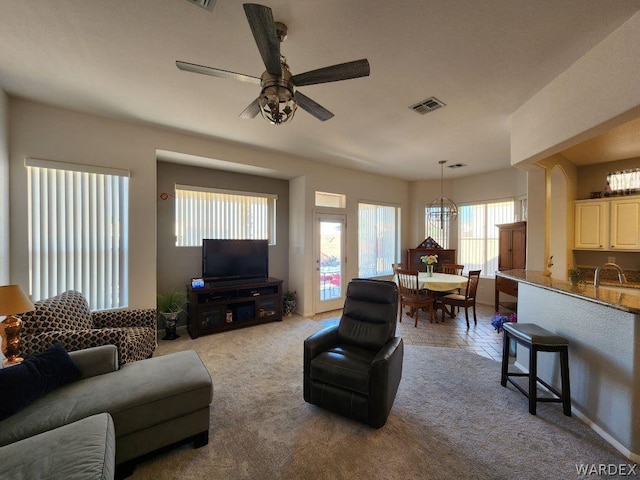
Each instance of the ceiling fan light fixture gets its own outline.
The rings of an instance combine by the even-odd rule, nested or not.
[[[272,124],[278,125],[289,122],[293,117],[297,108],[297,103],[294,94],[294,88],[291,79],[291,74],[283,56],[281,60],[282,72],[282,76],[278,77],[267,72],[264,73],[261,79],[262,89],[259,98],[260,111],[263,118]]]

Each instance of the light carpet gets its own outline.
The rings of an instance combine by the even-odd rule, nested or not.
[[[460,349],[405,345],[403,376],[394,405],[386,425],[376,430],[305,403],[302,390],[303,339],[323,327],[318,323],[295,315],[283,321],[211,335],[191,340],[185,331],[177,341],[160,341],[158,355],[186,349],[197,351],[212,376],[214,387],[209,444],[199,449],[185,446],[155,456],[136,467],[132,479],[472,479],[578,479],[576,465],[607,464],[627,464],[627,460],[576,417],[564,417],[560,404],[538,404],[538,416],[529,415],[526,398],[512,387],[500,387],[500,363]]]

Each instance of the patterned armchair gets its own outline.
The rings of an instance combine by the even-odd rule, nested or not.
[[[81,292],[68,291],[51,298],[34,302],[35,310],[22,315],[21,346],[21,355],[28,356],[43,351],[56,341],[60,341],[69,352],[102,345],[115,345],[118,351],[119,363],[123,364],[151,357],[157,345],[157,336],[156,327],[157,317],[155,309],[133,310],[112,310],[91,312],[87,301]]]

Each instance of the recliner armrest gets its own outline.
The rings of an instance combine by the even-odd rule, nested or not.
[[[372,362],[370,374],[369,408],[369,425],[374,428],[379,428],[384,425],[393,404],[402,375],[404,348],[403,342],[401,337],[394,337],[382,347]]]
[[[69,354],[81,371],[81,379],[99,375],[115,371],[119,368],[117,349],[114,345],[105,345],[71,352]]]
[[[308,353],[310,355],[309,360],[316,356],[320,353],[337,344],[338,340],[338,325],[337,325],[321,330],[310,336],[304,341],[305,361]]]
[[[304,340],[304,356],[303,379],[303,394],[305,401],[311,402],[311,390],[310,367],[312,359],[322,352],[327,350],[338,342],[338,324],[324,329],[313,334]]]
[[[380,362],[388,362],[391,357],[397,352],[402,342],[402,337],[394,337],[386,343],[378,352],[372,361],[372,365],[375,369],[375,365]]]

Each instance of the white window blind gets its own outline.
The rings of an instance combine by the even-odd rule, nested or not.
[[[28,199],[30,291],[33,300],[47,298],[70,289],[78,290],[84,294],[93,310],[123,307],[128,305],[128,171],[70,164],[32,159],[25,161],[28,174]]]
[[[277,195],[233,191],[176,185],[175,195],[176,241],[176,246],[202,246],[202,239],[264,239],[269,240],[269,244],[275,244],[275,217]]]
[[[514,218],[514,200],[495,201],[496,202],[459,206],[458,225],[459,238],[458,253],[458,263],[465,265],[465,271],[476,270],[482,270],[482,276],[493,277],[498,267],[498,257],[499,249],[497,224],[510,223]]]
[[[617,193],[620,192],[630,194],[635,192],[640,189],[640,169],[629,169],[625,170],[612,172],[607,175],[607,184],[610,190]]]
[[[449,249],[450,227],[450,222],[448,217],[444,217],[441,225],[439,221],[434,222],[433,219],[429,219],[428,210],[428,206],[425,209],[425,239],[430,237],[444,249]]]
[[[358,230],[359,252],[359,277],[366,278],[384,275],[389,275],[393,273],[392,264],[396,262],[398,252],[399,224],[400,209],[399,207],[359,203],[359,226]]]

